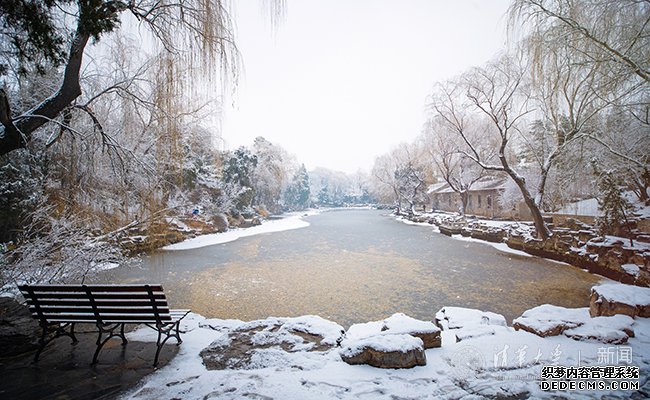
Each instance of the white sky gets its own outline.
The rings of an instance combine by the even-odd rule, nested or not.
[[[506,11],[510,0],[287,0],[286,17],[274,32],[260,1],[245,0],[236,3],[237,43],[242,54],[245,71],[240,80],[234,102],[226,103],[222,134],[228,149],[252,144],[255,137],[262,136],[293,154],[310,169],[318,166],[348,172],[371,168],[376,157],[389,151],[401,142],[410,142],[420,133],[424,118],[424,102],[434,83],[458,75],[471,66],[483,64],[504,48],[506,40]]]

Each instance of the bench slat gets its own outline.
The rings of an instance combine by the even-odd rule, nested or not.
[[[126,298],[139,300],[146,299],[150,299],[150,295],[145,292],[140,293],[135,293],[126,295],[117,293],[99,293],[97,294],[93,293],[93,297],[96,299],[110,300],[111,299],[122,300]],[[76,293],[51,293],[43,294],[35,293],[40,302],[41,299],[87,299],[88,297],[87,293],[83,292]],[[154,293],[154,299],[164,299],[166,298],[164,293]],[[27,293],[23,293],[24,297],[29,300],[32,297]]]
[[[70,314],[94,313],[94,309],[90,306],[86,307],[41,307],[40,309],[41,313],[46,317],[51,314],[59,314],[63,313]],[[121,314],[141,314],[148,313],[153,314],[154,312],[152,307],[113,307],[115,308],[107,307],[98,307],[97,310],[100,314],[104,313]],[[158,308],[159,315],[169,314],[170,309],[166,307]],[[37,315],[37,311],[35,307],[30,307],[30,312]]]
[[[114,292],[146,292],[145,285],[141,284],[132,284],[128,285],[20,285],[18,286],[21,291],[27,292],[28,288],[32,290],[36,293],[43,292],[83,292],[87,288],[94,292],[105,292],[109,293]],[[153,292],[163,292],[163,287],[159,284],[150,284],[149,286]]]
[[[154,314],[109,314],[104,316],[104,315],[99,314],[103,322],[113,321],[138,323],[155,322],[158,320]],[[87,314],[53,314],[45,319],[52,324],[54,322],[94,322],[98,320],[95,314],[89,313]],[[160,321],[164,322],[173,320],[168,313],[167,315],[160,315]]]
[[[106,306],[111,307],[122,307],[124,306],[129,307],[152,306],[153,302],[148,299],[133,299],[129,298],[127,299],[121,298],[123,299],[114,299],[96,300],[95,303],[98,307],[102,307]],[[80,307],[91,306],[89,299],[40,299],[39,297],[38,302],[41,307],[46,306],[69,306]],[[155,305],[163,308],[169,306],[166,300],[156,300]],[[31,299],[27,299],[28,305],[33,305],[33,301]]]

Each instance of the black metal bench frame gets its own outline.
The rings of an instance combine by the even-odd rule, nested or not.
[[[128,342],[124,333],[125,324],[144,324],[158,332],[156,352],[153,365],[157,366],[160,352],[164,344],[172,337],[176,339],[178,346],[182,341],[180,335],[180,321],[191,311],[186,309],[170,309],[161,284],[150,285],[19,285],[20,290],[26,300],[33,318],[37,319],[43,331],[39,343],[39,348],[32,362],[37,362],[41,353],[48,344],[57,338],[65,336],[70,337],[73,345],[78,342],[74,330],[77,323],[94,323],[98,330],[97,347],[92,360],[92,365],[96,364],[101,349],[111,338],[118,337],[122,339],[122,346]]]

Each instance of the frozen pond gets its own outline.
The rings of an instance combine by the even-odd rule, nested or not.
[[[403,312],[419,319],[431,319],[442,306],[457,306],[483,309],[503,314],[510,320],[529,308],[546,303],[569,307],[587,306],[590,287],[602,279],[577,268],[541,259],[502,252],[486,244],[458,240],[433,232],[432,227],[408,225],[395,220],[382,210],[332,210],[305,218],[311,225],[303,228],[240,238],[236,241],[189,250],[159,251],[146,258],[141,268],[119,268],[107,271],[103,279],[117,283],[143,282],[162,283],[173,307],[189,308],[207,317],[248,320],[277,316],[319,315],[344,325],[385,318],[395,312]]]

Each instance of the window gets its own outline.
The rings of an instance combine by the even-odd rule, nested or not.
[[[478,206],[480,209],[481,205],[481,195],[478,195]]]

